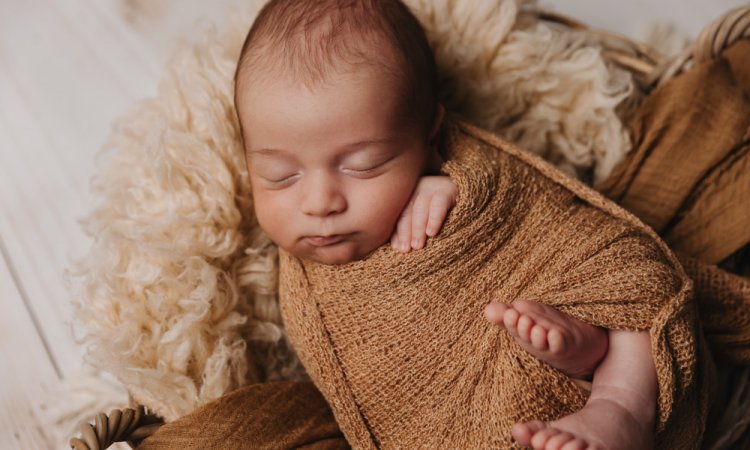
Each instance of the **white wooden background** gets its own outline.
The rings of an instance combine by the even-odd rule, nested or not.
[[[154,95],[163,65],[178,41],[192,32],[197,19],[221,23],[226,6],[242,0],[0,0],[0,306],[0,449],[38,449],[65,448],[65,443],[54,439],[41,405],[64,378],[74,376],[81,368],[81,351],[71,339],[69,299],[62,275],[72,259],[84,255],[89,244],[76,223],[92,206],[88,185],[93,169],[93,156],[105,139],[112,121],[138,99]],[[677,23],[688,34],[694,36],[705,23],[732,7],[745,3],[738,0],[547,0],[540,3],[599,27],[636,37],[653,21]]]

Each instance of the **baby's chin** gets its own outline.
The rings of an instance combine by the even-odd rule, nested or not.
[[[341,265],[363,259],[375,249],[363,249],[351,242],[344,242],[332,245],[320,247],[316,247],[304,245],[298,248],[287,251],[293,255],[301,258],[311,260],[322,264],[331,265]]]

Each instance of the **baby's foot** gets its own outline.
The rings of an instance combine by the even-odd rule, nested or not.
[[[639,449],[648,450],[653,448],[653,420],[640,420],[619,403],[609,399],[594,399],[589,401],[583,409],[559,420],[547,423],[538,421],[516,424],[512,430],[512,435],[517,443],[539,450],[622,450]]]
[[[606,353],[608,344],[607,334],[604,329],[588,324],[548,306],[532,301],[517,300],[509,304],[494,302],[485,307],[485,315],[488,320],[504,328],[514,336],[521,347],[537,358],[573,377],[584,378],[591,376],[594,370]]]

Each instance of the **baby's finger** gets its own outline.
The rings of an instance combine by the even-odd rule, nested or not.
[[[415,249],[420,249],[424,246],[426,238],[425,233],[429,211],[429,207],[430,201],[429,197],[421,196],[417,196],[412,209],[411,240],[410,246]]]
[[[404,210],[396,226],[396,233],[398,236],[398,240],[397,247],[399,251],[408,252],[410,248],[411,231],[412,207],[413,203],[411,201]]]
[[[447,213],[451,206],[449,199],[446,196],[436,195],[432,197],[429,209],[429,218],[426,227],[426,234],[431,237],[437,235],[446,217]]]
[[[398,233],[397,228],[392,235],[390,240],[392,248],[395,250],[400,250],[400,245],[401,241],[400,240],[400,236]]]

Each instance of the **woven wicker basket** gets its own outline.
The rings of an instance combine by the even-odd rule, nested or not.
[[[646,94],[656,87],[699,63],[716,58],[727,48],[741,39],[750,39],[750,6],[744,6],[730,11],[706,27],[692,45],[677,55],[669,58],[646,46],[614,33],[589,28],[585,24],[558,14],[540,11],[539,18],[556,26],[585,31],[596,44],[600,45],[604,59],[631,72],[640,90]],[[77,450],[104,450],[116,442],[127,442],[133,449],[141,441],[155,432],[164,423],[160,418],[150,413],[141,405],[135,405],[131,398],[131,407],[112,411],[108,415],[100,412],[95,419],[95,423],[81,423],[81,436],[70,440],[70,447]],[[731,401],[750,402],[746,399],[750,385],[750,370],[732,371],[728,375],[737,386],[743,397]],[[730,428],[744,435],[750,427],[750,423],[736,424],[722,423],[718,426]],[[712,448],[726,448],[716,441]]]

